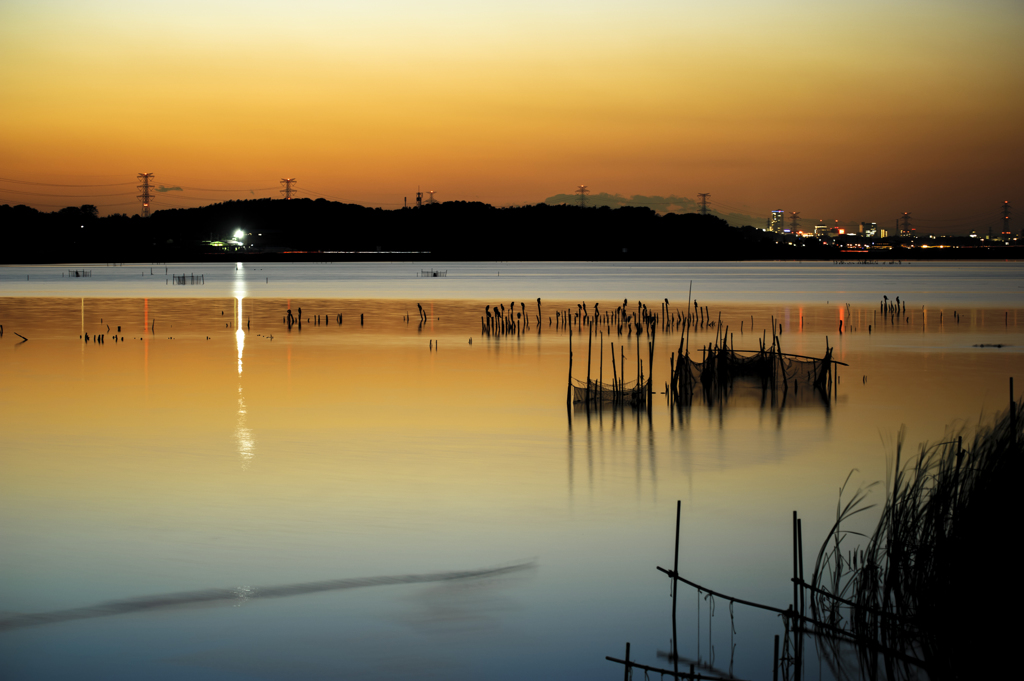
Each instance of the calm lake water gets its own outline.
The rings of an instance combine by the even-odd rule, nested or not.
[[[625,652],[647,664],[670,666],[658,653],[671,650],[670,584],[655,566],[671,567],[676,500],[682,500],[681,574],[730,595],[786,607],[791,599],[790,518],[795,509],[803,519],[807,567],[835,516],[839,488],[854,468],[852,487],[884,479],[897,432],[905,424],[910,448],[1006,408],[1010,375],[1024,382],[1024,265],[1011,262],[901,265],[765,264],[436,263],[261,265],[151,265],[0,267],[0,678],[35,679],[621,678],[622,668],[603,659]],[[754,349],[774,316],[784,352],[822,356],[827,338],[843,366],[834,402],[805,399],[781,409],[740,394],[727,404],[673,413],[659,394],[651,412],[566,410],[569,332],[547,322],[556,312],[585,301],[610,311],[624,299],[684,311],[692,279],[693,297],[729,326],[736,349]],[[709,623],[709,602],[680,590],[679,653],[745,679],[770,679],[773,636],[783,632],[778,617],[737,605],[732,636],[728,603],[720,600]],[[524,302],[533,325],[520,336],[481,336],[483,306]],[[656,335],[653,383],[662,390],[679,332]],[[604,373],[610,373],[610,340],[635,372],[636,340],[605,327]],[[460,579],[352,581],[372,578],[509,568]],[[886,323],[877,312],[883,294],[907,302],[899,323]],[[98,603],[168,596],[159,608],[96,609]],[[574,335],[574,375],[586,376],[586,335]],[[204,285],[172,285],[170,274],[204,275]],[[691,349],[714,340],[715,329],[693,331]],[[303,327],[288,329],[282,317],[302,307]],[[340,579],[329,591],[301,585]],[[83,334],[107,334],[105,343],[83,342]],[[869,531],[876,517],[867,512],[860,528]],[[591,374],[601,372],[595,341]],[[35,624],[24,615],[42,613],[50,620]],[[812,651],[808,679],[820,673]],[[432,268],[447,277],[417,277]],[[417,302],[428,318],[417,324]]]

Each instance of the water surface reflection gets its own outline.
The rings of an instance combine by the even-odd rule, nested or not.
[[[604,657],[632,639],[636,653],[652,661],[668,637],[664,578],[653,569],[671,556],[676,499],[683,499],[681,570],[696,581],[762,602],[787,603],[789,515],[799,508],[808,542],[828,531],[839,486],[854,467],[869,481],[885,478],[883,438],[907,423],[909,442],[939,438],[946,424],[1005,406],[1006,376],[1023,366],[1018,311],[959,310],[960,324],[930,312],[897,325],[876,323],[872,308],[818,306],[787,309],[743,304],[720,310],[739,348],[753,346],[773,315],[781,324],[784,351],[820,357],[827,335],[844,367],[831,413],[813,402],[779,409],[738,391],[726,401],[674,411],[659,393],[649,411],[567,410],[568,336],[544,318],[523,334],[482,337],[478,301],[252,299],[252,281],[241,281],[230,297],[197,299],[0,298],[0,323],[32,339],[0,338],[0,546],[0,599],[7,616],[74,609],[155,594],[202,591],[219,584],[304,584],[342,575],[426,574],[537,558],[536,577],[509,586],[489,628],[410,627],[423,607],[417,585],[252,602],[244,608],[185,609],[6,631],[0,634],[0,672],[25,678],[166,676],[169,662],[213,679],[229,658],[240,676],[330,678],[345,670],[368,674],[394,658],[398,676],[416,676],[427,661],[444,678],[522,678],[524,654],[555,676],[613,678]],[[737,612],[736,676],[762,677],[777,622]],[[656,387],[664,385],[679,333],[665,330],[657,337],[653,367]],[[79,334],[104,332],[107,324],[124,328],[125,343],[85,344]],[[331,323],[284,326],[288,307]],[[688,604],[679,641],[695,640],[694,604]],[[416,329],[417,301],[429,311],[430,323]],[[690,338],[694,348],[714,337],[708,329]],[[131,670],[116,665],[130,642]],[[574,345],[577,377],[587,357]],[[591,372],[600,376],[600,354],[593,353]],[[543,301],[553,311],[576,303]]]

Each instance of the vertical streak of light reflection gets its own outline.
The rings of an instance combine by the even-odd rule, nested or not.
[[[236,265],[235,284],[235,333],[237,356],[238,390],[237,397],[238,408],[236,426],[236,441],[243,471],[248,469],[254,456],[254,438],[251,430],[247,426],[247,410],[244,398],[242,382],[245,333],[243,320],[244,314],[244,298],[246,293],[244,268],[240,263]]]
[[[149,334],[150,324],[149,319],[148,298],[144,298],[144,326],[142,336],[144,344],[144,385],[146,395],[148,399],[148,365],[149,347],[150,339]]]

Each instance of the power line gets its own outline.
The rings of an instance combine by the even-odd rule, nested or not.
[[[305,188],[300,188],[295,191],[298,191],[304,193],[312,194],[320,197],[334,199],[334,200],[343,202],[347,201],[346,199],[332,195],[326,194]]]
[[[152,197],[187,198],[204,201],[215,201],[209,197],[195,196],[178,191],[156,191],[151,188]],[[230,198],[225,199],[230,201]]]
[[[713,206],[720,206],[731,210],[746,211],[754,213],[766,214],[771,211],[760,210],[747,205],[739,205],[717,200],[710,200],[706,202]]]
[[[125,192],[109,194],[96,194],[80,195],[58,194],[41,193],[15,189],[0,188],[0,192],[14,193],[20,195],[41,196],[63,198],[87,198],[98,197],[121,196],[132,196],[134,192]]]
[[[176,187],[184,190],[214,192],[235,192],[258,191],[272,191],[278,189],[278,187],[263,187],[255,188],[247,187],[235,189],[213,188],[202,188],[179,185],[170,182],[159,185],[162,187]]]
[[[41,186],[62,187],[80,188],[95,187],[106,187],[132,185],[134,182],[127,182],[108,184],[59,184],[35,182],[5,178],[0,178],[0,181],[18,184]]]
[[[57,208],[61,209],[66,208],[77,208],[80,206],[69,206],[66,204],[49,204],[32,202],[28,204],[22,204],[34,208],[40,207],[47,208]],[[130,202],[125,202],[105,204],[87,204],[100,208],[131,205],[135,205],[135,201],[128,201]]]
[[[981,213],[970,216],[966,216],[954,218],[937,218],[915,217],[914,220],[921,222],[961,222],[973,220],[986,219],[990,218],[993,214],[986,213],[981,215]]]
[[[350,203],[358,205],[404,205],[400,202],[396,202],[358,201],[319,192],[305,188],[296,188],[296,192],[311,194],[320,197],[332,199],[344,203]]]

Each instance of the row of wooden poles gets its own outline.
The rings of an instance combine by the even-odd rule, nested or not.
[[[530,329],[530,316],[526,311],[526,306],[524,302],[520,302],[518,312],[516,308],[516,304],[513,300],[507,309],[503,303],[485,306],[485,315],[481,317],[481,335],[490,337],[495,336],[518,336]],[[541,298],[536,298],[537,306],[536,321],[539,332],[542,316]]]
[[[909,324],[913,322],[913,311],[907,316],[905,301],[901,301],[897,295],[894,300],[889,300],[888,296],[884,296],[879,305],[879,310],[874,312],[872,318],[873,324],[868,326],[869,334],[872,330],[872,326],[877,324],[877,314],[881,313],[884,325],[896,325],[902,323]],[[956,324],[960,324],[960,316],[955,309],[952,314]],[[923,328],[925,323],[926,315],[923,305],[921,323]],[[944,311],[939,310],[939,323],[942,324],[944,320]],[[1008,310],[1004,315],[1004,325],[1008,325]],[[840,334],[844,333],[843,323],[841,319],[839,329]]]
[[[555,310],[554,316],[548,316],[549,325],[560,330],[575,328],[580,333],[585,325],[593,330],[602,325],[607,326],[606,332],[610,335],[614,325],[618,335],[640,333],[647,329],[660,327],[662,331],[672,331],[685,325],[693,324],[695,328],[714,327],[714,322],[707,307],[701,307],[694,303],[694,312],[685,314],[677,310],[670,310],[668,298],[661,303],[659,312],[652,312],[643,302],[638,302],[636,310],[630,308],[628,299],[624,299],[623,304],[610,311],[602,311],[598,302],[591,308],[584,302],[578,303],[575,310],[568,308]],[[503,303],[487,305],[480,319],[482,336],[520,335],[531,328],[531,315],[527,313],[525,302],[513,302],[507,308]],[[543,320],[542,299],[536,298],[537,310],[532,317],[539,331]]]
[[[695,300],[693,303],[694,311],[690,314],[688,305],[686,313],[670,309],[670,304],[667,298],[660,304],[660,312],[653,312],[645,304],[638,300],[636,310],[631,309],[627,299],[612,311],[600,311],[598,302],[594,304],[592,312],[585,303],[577,304],[577,311],[570,308],[556,312],[554,322],[557,328],[570,328],[574,326],[580,333],[583,326],[595,327],[605,325],[607,334],[611,335],[613,325],[616,329],[617,335],[622,336],[624,331],[628,337],[634,333],[640,334],[646,330],[653,331],[659,329],[664,332],[669,332],[683,328],[711,328],[716,325],[707,307],[700,307]]]
[[[101,344],[105,344],[106,333],[101,333],[99,334],[94,334],[91,339],[94,343]],[[119,341],[124,341],[123,336],[119,339],[118,335],[121,331],[121,326],[117,326],[117,333],[114,333],[112,337],[115,343]],[[86,344],[90,341],[90,335],[86,332],[81,336]],[[155,331],[155,319],[152,320],[151,333]],[[107,332],[110,332],[110,324],[106,325]],[[2,326],[0,326],[0,336],[2,336]],[[23,338],[25,338],[19,334],[15,334]],[[104,323],[101,318],[101,323]]]
[[[298,306],[296,314],[289,308],[281,321],[287,325],[289,331],[294,326],[301,330],[303,318],[302,308]],[[306,323],[314,325],[330,325],[331,316],[327,314],[321,315],[317,314],[306,318]],[[343,313],[336,313],[335,317],[335,321],[338,326],[343,324]],[[360,326],[364,325],[364,314],[360,313]]]
[[[886,295],[879,303],[879,309],[872,312],[872,324],[868,324],[869,335],[877,324],[878,313],[882,315],[883,324],[895,326],[901,324],[914,324],[914,312],[907,313],[905,301],[900,301],[899,296],[890,301]],[[850,325],[841,319],[839,323],[839,335],[850,331]],[[923,330],[926,323],[927,314],[923,305],[921,311],[921,325]],[[955,309],[952,313],[955,322],[958,326],[960,322],[960,315]],[[944,323],[944,311],[939,309],[939,325]],[[1008,326],[1008,311],[1004,311],[1004,326]],[[851,312],[849,303],[846,306],[848,314]]]

